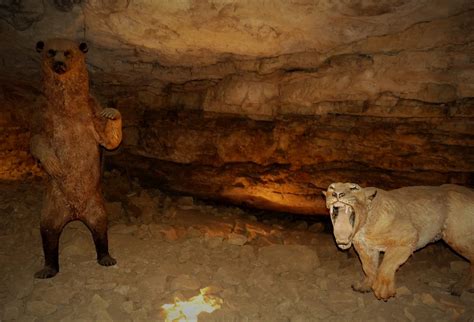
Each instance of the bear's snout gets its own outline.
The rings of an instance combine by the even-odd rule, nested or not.
[[[65,63],[60,61],[56,61],[54,62],[53,63],[53,70],[58,74],[63,74],[67,71],[67,67]]]

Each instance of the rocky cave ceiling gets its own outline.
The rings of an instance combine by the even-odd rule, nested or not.
[[[28,153],[28,122],[34,99],[40,92],[39,58],[34,49],[37,41],[55,37],[71,38],[88,42],[90,49],[87,58],[93,92],[103,103],[119,108],[124,116],[124,142],[121,149],[108,158],[111,163],[145,179],[153,179],[170,189],[201,196],[247,203],[262,208],[305,213],[325,212],[320,192],[332,181],[350,181],[390,188],[406,185],[456,183],[473,186],[474,154],[474,5],[473,0],[270,0],[266,1],[206,0],[155,1],[151,0],[0,0],[0,99],[3,111],[0,120],[1,130],[7,139],[0,143],[0,179],[23,179],[39,173]]]

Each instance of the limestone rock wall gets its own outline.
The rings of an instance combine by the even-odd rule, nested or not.
[[[383,95],[434,103],[451,101],[465,97],[472,97],[474,92],[472,55],[474,34],[473,5],[470,0],[446,0],[433,2],[429,0],[372,1],[368,0],[346,1],[303,0],[299,1],[240,1],[218,0],[209,1],[95,0],[19,0],[0,6],[0,45],[2,49],[2,78],[10,77],[34,82],[38,86],[38,57],[33,49],[37,41],[53,37],[65,37],[88,41],[91,49],[87,58],[94,83],[99,89],[103,86],[116,93],[118,88],[138,90],[145,102],[166,107],[170,103],[212,111],[271,116],[282,113],[318,114],[322,103],[328,102],[377,100]],[[166,89],[174,93],[172,99],[158,100]],[[190,89],[195,95],[187,95]]]
[[[260,208],[308,214],[325,213],[324,201],[321,196],[321,191],[334,181],[344,181],[357,182],[364,186],[376,186],[388,189],[412,185],[437,185],[447,182],[473,186],[474,156],[473,152],[474,140],[472,133],[474,126],[474,118],[455,117],[445,118],[394,118],[364,117],[348,115],[332,115],[312,117],[291,116],[271,121],[259,121],[234,117],[208,116],[204,113],[187,111],[181,112],[160,111],[146,113],[138,134],[139,143],[126,147],[122,154],[114,156],[110,162],[147,181],[159,182],[163,187],[200,196],[245,203]]]
[[[42,171],[38,166],[29,153],[29,122],[31,115],[31,106],[33,106],[34,95],[24,95],[32,88],[16,86],[4,85],[0,89],[0,181],[23,180],[31,179],[42,176]]]
[[[38,175],[38,169],[27,152],[29,115],[34,111],[34,99],[40,92],[39,58],[34,49],[36,41],[56,37],[66,37],[88,42],[90,49],[87,58],[93,90],[103,104],[119,108],[124,116],[124,145],[109,161],[142,177],[149,177],[174,190],[207,197],[247,202],[259,207],[303,213],[320,213],[324,211],[319,193],[330,181],[348,180],[390,188],[406,185],[453,182],[473,186],[474,150],[474,3],[468,0],[327,1],[323,0],[272,1],[194,0],[172,1],[133,0],[17,0],[0,5],[1,131],[6,139],[0,145],[0,179],[19,179]]]

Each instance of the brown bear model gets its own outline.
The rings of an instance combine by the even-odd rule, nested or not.
[[[94,98],[90,96],[88,76],[85,62],[86,44],[62,39],[53,39],[48,41],[37,43],[36,50],[42,54],[41,64],[43,76],[43,95],[40,99],[38,118],[33,121],[31,145],[31,153],[38,159],[49,176],[49,180],[42,210],[40,227],[45,259],[45,267],[34,275],[38,278],[51,278],[59,272],[58,247],[60,235],[65,225],[70,221],[79,220],[85,223],[92,233],[96,249],[98,264],[105,266],[115,265],[116,261],[108,254],[107,219],[100,184],[100,145],[108,149],[114,149],[120,144],[122,136],[120,111],[110,108],[102,109]]]

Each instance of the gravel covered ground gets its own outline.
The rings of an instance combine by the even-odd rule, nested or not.
[[[111,254],[119,261],[115,267],[101,267],[96,262],[92,239],[87,229],[79,221],[69,224],[61,237],[60,256],[60,272],[54,279],[36,280],[32,276],[43,264],[39,227],[39,218],[42,196],[42,183],[0,183],[0,321],[7,321],[155,321],[164,320],[160,307],[177,297],[183,299],[199,294],[199,289],[210,286],[213,295],[223,300],[222,309],[200,315],[199,321],[451,321],[474,321],[474,294],[464,292],[461,297],[450,296],[448,289],[468,267],[468,263],[439,242],[414,254],[397,274],[397,297],[386,302],[378,301],[372,293],[362,294],[351,290],[351,283],[362,276],[360,264],[355,253],[338,251],[324,223],[298,220],[250,212],[238,208],[204,204],[187,197],[170,197],[154,189],[143,189],[135,183],[129,185],[119,175],[108,173],[104,186],[110,218],[109,239]]]

